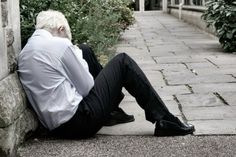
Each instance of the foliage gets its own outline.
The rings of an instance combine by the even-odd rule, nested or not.
[[[231,52],[236,51],[236,1],[234,0],[209,0],[206,5],[207,6],[207,10],[203,13],[202,18],[207,22],[208,26],[213,26],[216,30],[216,34],[219,38],[219,41],[224,49],[225,50],[229,52]]]
[[[128,7],[130,0],[53,0],[55,1],[47,0],[21,0],[21,23],[22,45],[24,45],[33,32],[35,23],[35,18],[39,12],[43,10],[52,9],[60,11],[64,13],[70,25],[74,44],[83,43],[85,42],[94,48],[95,52],[103,54],[109,46],[110,47],[118,40],[120,31],[126,29],[128,25],[132,24],[133,21],[132,12]]]

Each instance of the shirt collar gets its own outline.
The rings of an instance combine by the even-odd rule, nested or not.
[[[32,36],[32,37],[39,36],[45,37],[48,38],[53,37],[51,33],[48,31],[44,29],[39,29],[35,30],[35,31]]]

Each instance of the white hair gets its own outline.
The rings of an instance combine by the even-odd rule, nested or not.
[[[41,11],[36,18],[36,24],[35,28],[38,29],[45,29],[51,32],[55,29],[59,29],[60,27],[64,27],[65,29],[66,36],[71,40],[72,38],[71,32],[67,19],[65,17],[61,12],[53,10],[48,10],[46,11]]]

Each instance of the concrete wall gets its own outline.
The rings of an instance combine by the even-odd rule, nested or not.
[[[15,156],[15,151],[17,147],[24,139],[27,134],[32,131],[36,129],[38,123],[34,114],[28,107],[26,96],[23,90],[17,75],[16,70],[16,58],[19,53],[21,49],[20,26],[19,0],[1,0],[0,11],[0,157],[9,156]]]
[[[215,35],[214,30],[211,26],[211,28],[207,28],[206,24],[201,18],[201,16],[203,12],[205,9],[204,7],[192,7],[184,6],[182,12],[182,17],[181,19],[186,22],[198,27],[199,28],[204,31],[213,35]],[[179,18],[179,10],[178,6],[169,6],[168,9],[168,13],[169,13],[174,16],[178,18]]]

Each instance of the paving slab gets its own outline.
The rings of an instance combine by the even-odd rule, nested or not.
[[[235,59],[235,55],[233,54],[229,54],[227,55],[223,55],[209,58],[209,60],[210,60],[214,63],[218,65],[236,65]]]
[[[165,77],[168,77],[166,76],[171,77],[175,77],[177,75],[181,75],[185,76],[183,75],[191,76],[196,75],[193,73],[195,72],[190,69],[188,69],[187,70],[186,65],[184,69],[174,69],[176,70],[168,69],[163,69],[162,72]]]
[[[189,48],[194,49],[209,49],[213,48],[213,49],[217,47],[220,48],[220,46],[218,42],[212,42],[214,43],[207,41],[204,43],[186,43],[186,40],[185,42],[186,44]],[[200,39],[203,40],[204,42],[204,39]]]
[[[188,68],[184,65],[185,64],[179,63],[174,64],[176,63],[172,64],[156,64],[156,65],[158,68],[158,70],[172,71],[173,72],[185,70]]]
[[[173,100],[174,99],[173,95],[168,94],[170,93],[162,92],[158,92],[158,94],[164,102],[164,100]]]
[[[176,95],[177,98],[180,103],[184,109],[187,108],[191,107],[190,108],[192,111],[192,107],[210,107],[223,106],[227,105],[216,95],[212,93],[203,93],[205,94],[199,93],[201,94],[188,94]]]
[[[236,106],[236,91],[232,92],[221,92],[217,93],[225,100],[223,101],[226,101],[228,105],[232,106]]]
[[[178,103],[174,100],[164,100],[164,102],[168,109],[171,113],[178,117],[181,117],[182,115],[181,111],[179,109]]]
[[[146,70],[144,72],[148,79],[152,85],[152,86],[156,87],[154,86],[165,86],[166,84],[164,78],[163,80],[163,76],[161,72],[160,71]]]
[[[236,122],[235,124],[236,119],[228,119],[226,120],[205,120],[193,121],[189,121],[189,123],[193,124],[195,126],[196,130],[194,133],[194,135],[235,135],[236,133]]]
[[[232,119],[236,119],[236,107],[226,106],[217,106],[215,107],[194,107],[190,108],[190,107],[182,109],[184,114],[188,121],[205,120],[223,120]]]
[[[184,85],[180,85],[178,86],[162,86],[154,87],[158,94],[163,95],[161,94],[165,95],[164,94],[172,96],[172,95],[187,94],[191,94],[191,89],[188,87]]]
[[[192,74],[188,74],[190,75],[179,75],[171,76],[166,76],[165,79],[167,80],[168,84],[173,85],[193,84],[197,84],[214,83],[222,83],[226,82],[228,83],[232,82],[236,82],[236,79],[233,77],[229,75],[222,75],[218,74],[212,75],[206,75],[200,76]]]
[[[210,69],[212,70],[211,73],[209,73],[209,71],[208,70],[208,74],[211,74],[212,74],[212,72],[216,71],[219,69],[217,66],[207,61],[203,62],[199,63],[200,62],[196,63],[192,63],[194,62],[188,63],[185,62],[185,63],[189,70],[190,69],[195,70],[196,72],[196,68],[198,70],[203,70],[208,68],[208,69],[212,68]]]
[[[190,48],[186,47],[188,46],[176,44],[174,45],[167,45],[169,46],[165,45],[157,45],[154,47],[150,47],[150,52],[155,53],[159,54],[157,53],[160,52],[164,51],[164,52],[168,51],[172,51],[185,50],[185,51],[188,50],[190,51]]]
[[[182,50],[174,51],[174,52],[176,56],[180,55],[181,56],[185,55],[192,56],[205,57],[206,59],[206,56],[219,54],[223,54],[222,53],[220,50],[210,49],[205,50],[207,49],[190,49],[192,50],[184,51],[183,50],[181,51]]]
[[[197,65],[196,66],[194,65],[193,71],[194,70],[196,74],[201,75],[217,74],[230,75],[234,75],[235,71],[235,68],[222,68],[210,67],[206,67],[202,68]]]
[[[206,62],[206,60],[202,58],[194,58],[190,56],[182,55],[184,56],[172,56],[174,57],[170,56],[166,57],[167,56],[163,57],[154,57],[154,58],[158,64],[162,64],[165,63],[163,64],[172,63],[193,63],[198,62],[196,63]]]
[[[222,69],[227,68],[236,68],[236,64],[221,64],[223,65],[219,65],[218,64],[219,68],[224,68]]]
[[[209,83],[207,84],[194,84],[190,85],[192,89],[194,92],[195,93],[202,93],[217,92],[227,92],[236,91],[236,83]]]
[[[159,51],[161,50],[156,48],[150,47],[149,46],[150,56],[156,57],[169,56],[174,56],[174,54],[175,56],[174,51],[170,51],[166,50],[165,51],[163,50]]]

